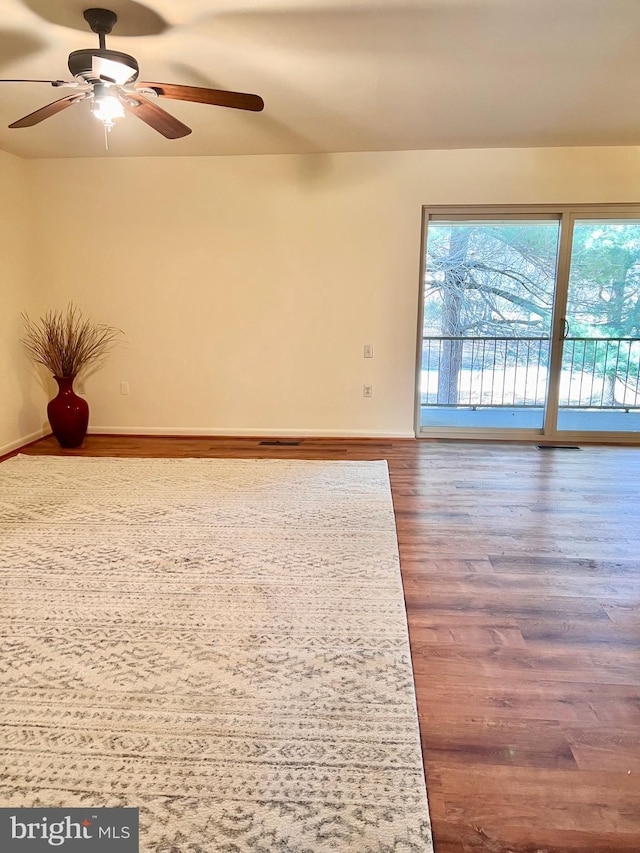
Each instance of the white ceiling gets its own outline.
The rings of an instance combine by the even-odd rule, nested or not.
[[[640,144],[640,0],[146,0],[103,0],[120,18],[106,46],[135,55],[141,67],[140,79],[212,87],[260,94],[266,107],[261,114],[164,99],[162,106],[194,129],[191,136],[169,141],[130,114],[109,135],[109,156],[171,156],[356,151],[449,148]],[[68,78],[67,56],[71,50],[98,46],[82,16],[83,8],[101,3],[89,0],[0,0],[0,77]],[[24,157],[92,157],[105,155],[102,125],[91,116],[86,101],[28,129],[8,129],[7,124],[70,92],[35,83],[1,83],[0,88],[0,148]]]

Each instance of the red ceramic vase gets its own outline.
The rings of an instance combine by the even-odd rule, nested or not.
[[[89,407],[87,401],[76,394],[73,389],[74,376],[64,377],[53,376],[60,387],[57,396],[48,403],[47,412],[49,421],[53,432],[60,445],[65,448],[79,447],[82,443],[87,432],[89,415]]]

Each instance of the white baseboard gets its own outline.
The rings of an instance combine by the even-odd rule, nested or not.
[[[1,447],[0,448],[0,456],[4,455],[27,445],[45,436],[50,434],[50,430],[42,428],[28,435],[22,437]]]
[[[126,427],[91,426],[88,434],[124,435],[156,436],[231,437],[274,437],[341,438],[371,438],[390,439],[415,438],[415,434],[411,432],[391,432],[356,430],[330,430],[288,429],[220,428],[180,427]]]

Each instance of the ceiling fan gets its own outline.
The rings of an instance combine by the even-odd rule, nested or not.
[[[167,138],[174,139],[186,136],[192,132],[190,128],[155,103],[156,98],[165,98],[252,111],[262,111],[265,102],[258,95],[184,85],[138,81],[139,69],[137,60],[128,54],[106,48],[106,35],[110,33],[117,20],[117,14],[107,9],[91,8],[84,11],[84,17],[91,29],[99,38],[99,47],[73,51],[68,58],[68,64],[73,80],[0,80],[0,82],[36,82],[47,83],[57,88],[73,88],[74,92],[39,109],[10,124],[10,128],[31,127],[81,101],[90,100],[92,113],[103,122],[106,134],[114,125],[115,119],[124,117],[125,111],[136,116]]]

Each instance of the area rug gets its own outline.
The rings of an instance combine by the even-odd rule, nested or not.
[[[1,740],[0,806],[137,807],[140,811],[140,851],[158,853],[316,853],[424,853],[432,850],[392,502],[386,463],[304,461],[35,457],[22,455],[0,464]]]

